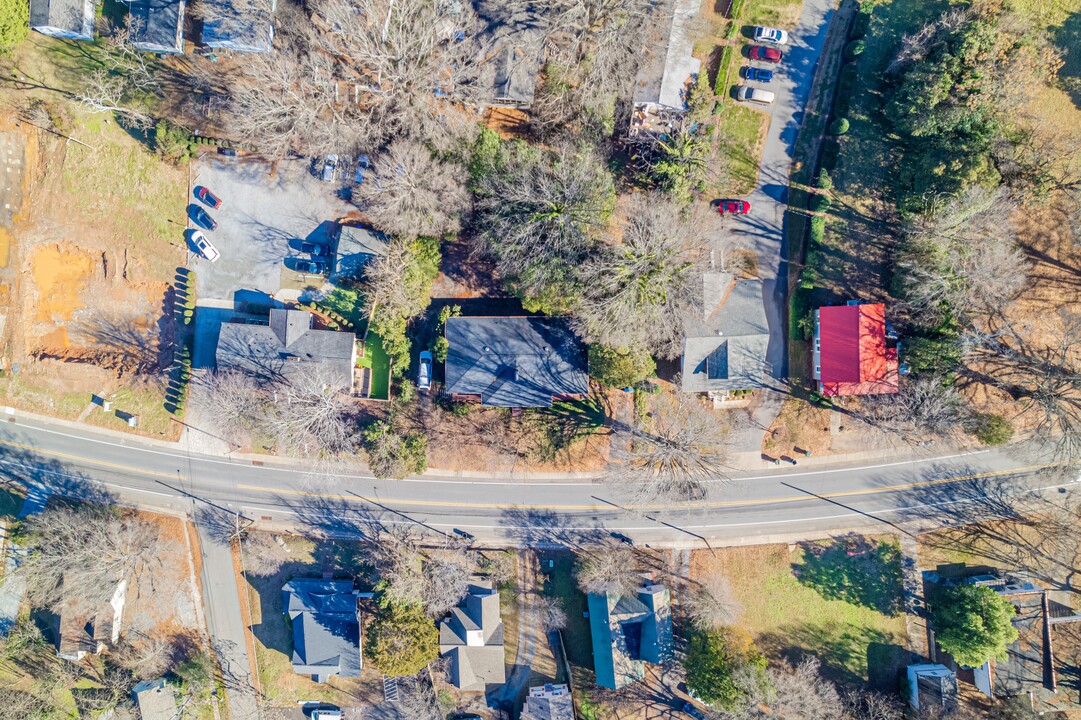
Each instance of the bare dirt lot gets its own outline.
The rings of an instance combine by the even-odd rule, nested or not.
[[[0,156],[6,153],[7,171],[0,182],[9,220],[0,241],[7,267],[0,270],[0,336],[3,346],[0,402],[75,420],[92,411],[91,393],[115,400],[112,414],[98,413],[91,422],[126,430],[126,413],[139,415],[139,433],[171,437],[176,433],[164,410],[161,371],[171,363],[173,338],[171,277],[183,259],[183,199],[187,171],[161,162],[141,142],[101,116],[79,115],[66,108],[73,130],[86,145],[68,142],[10,117],[0,122]]]

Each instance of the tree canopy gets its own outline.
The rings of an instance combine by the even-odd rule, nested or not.
[[[694,632],[689,639],[685,665],[687,673],[686,680],[688,689],[705,702],[727,710],[735,709],[750,695],[757,695],[756,690],[767,684],[765,677],[766,660],[749,641],[742,641],[732,632],[712,630]]]
[[[372,664],[388,676],[395,677],[415,675],[438,656],[438,634],[434,623],[420,604],[404,604],[383,598],[379,604],[374,619],[368,627],[363,651]]]
[[[10,54],[27,36],[29,31],[29,3],[23,0],[0,0],[0,55]]]
[[[935,598],[932,610],[933,625],[938,644],[961,665],[976,667],[992,659],[1005,660],[1007,646],[1018,638],[1018,632],[1011,622],[1016,613],[1013,604],[1005,597],[986,587],[971,585],[961,585],[942,590]]]

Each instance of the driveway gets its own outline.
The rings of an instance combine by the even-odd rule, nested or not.
[[[791,29],[789,43],[783,48],[784,58],[768,88],[777,95],[770,109],[771,119],[762,154],[758,186],[750,196],[751,210],[747,215],[726,217],[727,231],[743,245],[753,246],[757,252],[759,274],[763,282],[763,296],[770,332],[767,356],[775,378],[782,380],[787,377],[786,278],[788,269],[782,266],[785,215],[787,207],[789,178],[795,145],[813,83],[816,69],[836,0],[805,0],[797,27]],[[756,426],[747,438],[741,438],[740,449],[759,450],[761,441],[760,431],[770,425],[781,407],[782,395],[776,392],[766,392],[753,414]]]
[[[321,182],[310,174],[306,160],[281,161],[274,166],[260,159],[245,157],[229,158],[213,155],[196,162],[189,192],[189,220],[195,207],[202,207],[218,224],[215,230],[202,230],[221,254],[220,260],[212,263],[193,253],[189,256],[190,266],[196,273],[197,303],[214,307],[268,304],[273,300],[295,300],[304,290],[321,290],[326,285],[322,277],[294,272],[296,260],[312,258],[299,250],[301,241],[329,244],[329,234],[335,222],[356,208],[337,197],[340,185]],[[195,189],[204,186],[223,201],[219,209],[208,208],[195,197]]]

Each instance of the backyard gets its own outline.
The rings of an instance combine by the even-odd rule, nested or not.
[[[853,538],[796,545],[767,545],[693,552],[691,580],[716,572],[727,578],[742,610],[738,621],[772,662],[795,659],[808,654],[819,657],[826,677],[850,687],[866,683],[887,693],[897,690],[898,669],[908,660],[905,617],[901,609],[901,576],[899,554],[894,538]]]

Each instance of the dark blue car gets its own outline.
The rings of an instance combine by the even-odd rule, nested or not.
[[[765,83],[771,82],[773,75],[773,70],[751,67],[746,69],[745,74],[745,78],[748,80],[757,81]]]

